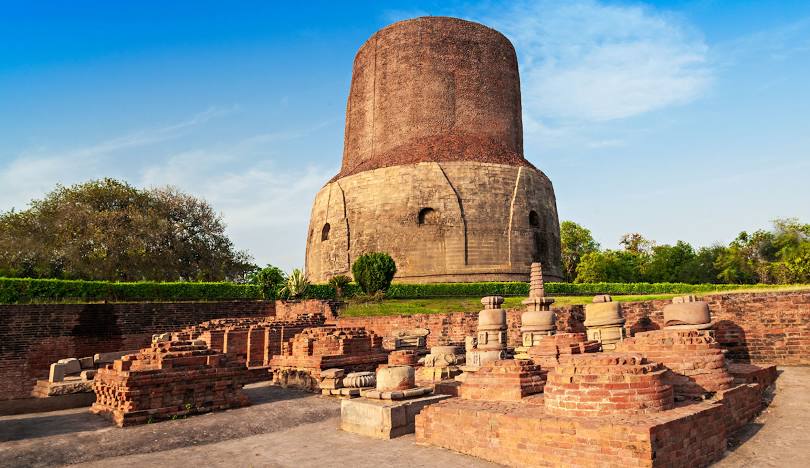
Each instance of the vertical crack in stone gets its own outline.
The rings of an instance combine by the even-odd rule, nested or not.
[[[521,165],[518,170],[515,182],[512,198],[510,203],[510,207],[509,220],[507,232],[508,252],[508,263],[511,268],[513,263],[512,240],[512,232],[514,212],[515,203],[523,169]]]
[[[464,256],[464,266],[468,265],[468,247],[467,224],[463,204],[462,199],[459,193],[455,187],[450,180],[441,164],[437,162],[436,164],[439,168],[442,174],[450,187],[453,191],[456,197],[460,212],[462,224],[463,232],[464,250],[463,248]]]

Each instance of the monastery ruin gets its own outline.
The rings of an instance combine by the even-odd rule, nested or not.
[[[307,244],[307,269],[314,282],[347,272],[354,258],[367,251],[389,251],[397,263],[399,281],[521,280],[530,282],[529,295],[517,308],[504,308],[504,296],[482,297],[480,312],[341,318],[336,300],[246,301],[199,303],[32,304],[0,306],[9,333],[0,345],[0,411],[36,403],[86,408],[123,428],[217,412],[232,413],[253,409],[245,387],[260,383],[275,388],[294,388],[300,397],[330,402],[340,416],[331,431],[344,431],[385,442],[410,433],[418,444],[515,467],[542,466],[702,467],[721,459],[738,432],[758,416],[774,393],[778,365],[810,365],[810,291],[678,297],[670,301],[619,302],[601,293],[585,306],[562,306],[546,293],[544,280],[561,278],[558,217],[551,181],[523,158],[519,81],[515,51],[505,36],[485,26],[456,19],[431,17],[399,22],[374,34],[357,53],[347,111],[342,171],[316,195]]]

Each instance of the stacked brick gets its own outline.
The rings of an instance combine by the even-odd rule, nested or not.
[[[322,326],[326,318],[320,314],[301,314],[289,319],[277,319],[273,317],[241,318],[234,318],[214,320],[189,327],[173,334],[173,339],[200,339],[205,341],[211,348],[219,350],[228,355],[244,360],[249,368],[262,367],[268,366],[272,357],[281,353],[282,344],[289,341],[306,328]]]
[[[661,364],[649,362],[640,355],[599,353],[579,356],[571,356],[548,374],[544,393],[546,410],[552,414],[568,416],[595,416],[620,413],[653,413],[672,408],[674,404],[674,396],[672,386],[665,383],[664,376],[667,371]]]
[[[529,348],[528,353],[532,362],[540,366],[544,369],[549,370],[558,366],[561,360],[568,356],[589,353],[594,353],[600,351],[600,343],[597,341],[587,340],[585,333],[559,333],[544,338],[539,344]]]
[[[464,399],[477,400],[504,401],[518,401],[527,396],[542,392],[545,384],[547,372],[541,371],[540,367],[526,360],[516,360],[512,359],[493,361],[485,364],[475,372],[469,374],[459,389],[459,396]]]
[[[321,370],[333,368],[340,368],[350,372],[375,370],[378,365],[388,363],[388,353],[382,349],[382,337],[362,328],[319,327],[305,329],[290,341],[282,344],[281,354],[271,358],[270,364],[274,379],[279,384],[296,386],[312,389],[317,388]]]
[[[700,330],[657,330],[638,334],[634,337],[617,344],[617,351],[640,354],[649,360],[660,363],[671,370],[665,377],[665,381],[674,387],[676,398],[702,399],[716,392],[732,388],[734,378],[728,371],[724,354],[710,331]]]
[[[97,372],[93,385],[97,400],[91,407],[91,412],[109,416],[119,427],[194,414],[245,406],[249,404],[247,397],[241,392],[248,375],[243,362],[236,361],[201,344],[195,344],[189,341],[168,341],[155,343],[149,348],[141,349],[138,354],[127,355]]]
[[[388,356],[388,365],[391,366],[403,366],[402,365],[415,367],[419,365],[420,354],[415,350],[398,350],[396,351],[392,351]]]

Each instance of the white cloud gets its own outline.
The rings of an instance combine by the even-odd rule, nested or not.
[[[212,107],[204,111],[193,115],[185,120],[160,127],[136,131],[82,147],[64,150],[39,149],[21,153],[0,170],[0,206],[3,210],[12,208],[23,209],[32,199],[41,197],[58,183],[66,185],[85,181],[92,178],[115,176],[120,176],[112,159],[117,153],[134,148],[145,147],[176,138],[214,118],[233,112],[235,108]]]
[[[483,14],[476,18],[506,34],[514,43],[520,60],[524,110],[528,121],[550,122],[567,125],[625,118],[674,105],[686,103],[700,96],[711,82],[711,72],[707,62],[708,48],[700,36],[674,17],[642,6],[606,5],[593,1],[586,0],[573,2],[549,1],[517,3],[496,14]]]
[[[288,170],[280,168],[271,158],[272,144],[304,138],[324,127],[333,124],[335,120],[327,120],[305,129],[288,129],[247,136],[235,141],[200,147],[169,155],[158,162],[146,163],[134,170],[120,167],[119,160],[127,155],[127,149],[148,147],[151,154],[157,155],[165,151],[160,144],[181,136],[191,135],[210,119],[229,113],[230,109],[210,108],[183,121],[157,128],[132,132],[82,147],[61,151],[40,150],[21,154],[0,169],[0,207],[22,209],[32,199],[41,197],[58,183],[67,185],[101,177],[117,177],[141,187],[171,185],[183,191],[206,199],[224,217],[229,235],[238,249],[244,249],[253,255],[258,263],[273,263],[287,270],[303,266],[307,226],[312,202],[317,191],[337,171],[336,167],[325,168],[314,166]]]
[[[336,172],[337,168],[307,167],[296,170],[285,170],[278,167],[271,161],[261,160],[246,166],[244,153],[254,150],[252,143],[266,141],[266,138],[253,137],[237,143],[230,148],[197,150],[172,156],[163,163],[146,168],[142,173],[141,184],[154,186],[169,185],[204,198],[223,214],[229,234],[238,248],[248,250],[259,264],[272,263],[286,270],[303,266],[307,228],[311,206],[316,192]]]

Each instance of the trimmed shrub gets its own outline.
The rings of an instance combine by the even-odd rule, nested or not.
[[[69,301],[211,301],[236,300],[256,300],[262,298],[261,289],[256,285],[221,282],[204,283],[180,282],[132,282],[122,283],[116,282],[46,279],[14,278],[0,278],[0,303],[58,302]]]
[[[387,291],[390,286],[397,269],[394,261],[387,253],[375,252],[362,255],[356,260],[352,266],[352,272],[355,280],[359,285],[362,291],[367,294],[371,294],[382,291]]]

